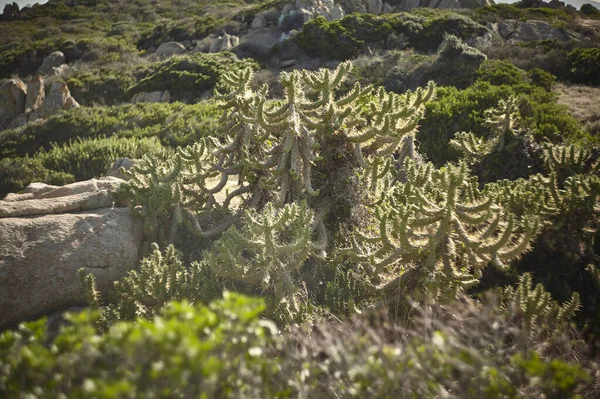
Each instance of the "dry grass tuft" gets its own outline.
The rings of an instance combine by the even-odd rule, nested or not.
[[[600,124],[600,87],[595,87],[575,85],[555,84],[554,91],[558,96],[558,102],[567,106],[572,115],[583,124],[590,133],[594,134]]]

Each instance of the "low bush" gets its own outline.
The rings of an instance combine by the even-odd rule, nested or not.
[[[83,105],[102,104],[111,105],[129,101],[136,93],[168,90],[173,101],[195,102],[202,95],[213,90],[221,75],[226,72],[238,68],[249,66],[257,69],[258,65],[250,60],[238,60],[232,53],[217,53],[213,54],[197,53],[198,54],[172,57],[163,61],[147,62],[138,59],[128,64],[127,58],[118,58],[109,63],[96,62],[91,66],[72,72],[67,80],[67,84],[72,91],[73,96]],[[104,54],[109,55],[114,53],[109,52]]]
[[[147,154],[155,154],[161,151],[163,147],[156,138],[121,138],[113,136],[109,138],[80,139],[61,145],[54,144],[50,150],[46,151],[42,149],[33,155],[20,158],[4,158],[0,163],[0,198],[11,192],[19,192],[29,184],[33,182],[41,182],[49,184],[61,185],[102,176],[118,157],[140,158]]]
[[[571,78],[573,82],[591,85],[600,85],[600,48],[577,48],[568,54],[571,67]]]
[[[135,84],[135,78],[128,68],[119,68],[108,66],[101,66],[92,68],[78,69],[72,72],[66,81],[72,95],[81,105],[106,104],[112,104],[125,102],[129,99],[127,94],[127,88]]]
[[[139,138],[148,137],[157,137],[163,145],[171,147],[190,144],[201,138],[214,134],[217,129],[220,112],[216,104],[209,102],[204,102],[192,105],[177,103],[170,104],[160,103],[144,103],[107,107],[80,107],[51,116],[47,121],[31,123],[22,128],[0,132],[0,157],[22,157],[36,152],[41,149],[50,150],[52,143],[60,145],[71,140],[114,136]]]
[[[164,42],[175,41],[181,42],[187,40],[201,39],[214,31],[218,27],[223,24],[226,20],[210,15],[197,16],[175,21],[164,22],[156,25],[150,30],[142,34],[140,39],[138,40],[137,45],[140,49],[148,49],[151,47],[157,47]]]
[[[127,95],[132,96],[139,92],[145,92],[169,90],[172,99],[176,101],[194,102],[206,91],[212,91],[223,73],[245,67],[251,67],[257,71],[258,66],[253,60],[238,60],[236,56],[231,53],[217,53],[213,54],[197,53],[192,55],[170,58],[164,61],[158,62],[143,66],[134,73],[138,78],[137,83],[127,89]]]
[[[7,398],[52,393],[57,396],[78,397],[192,397],[253,398],[259,397],[318,398],[360,397],[435,398],[442,392],[452,392],[458,397],[577,397],[597,394],[591,375],[598,370],[584,344],[569,339],[568,330],[561,322],[550,326],[544,316],[529,325],[530,317],[524,306],[536,292],[524,284],[522,303],[516,302],[507,290],[503,301],[490,299],[482,305],[464,299],[448,307],[433,305],[427,312],[419,311],[410,328],[359,319],[343,323],[320,322],[279,333],[274,323],[259,318],[266,305],[260,300],[229,293],[207,305],[172,302],[151,319],[138,318],[117,323],[104,334],[98,333],[95,323],[99,314],[90,310],[69,314],[55,337],[49,338],[44,319],[21,325],[18,331],[7,331],[0,335],[0,394]],[[500,306],[507,306],[512,314],[499,311]],[[547,344],[548,329],[555,338]]]
[[[420,148],[432,162],[438,165],[458,160],[458,153],[447,145],[455,132],[470,131],[481,137],[488,137],[492,134],[485,124],[484,110],[497,106],[500,99],[505,99],[514,94],[519,98],[520,106],[521,127],[527,130],[538,140],[558,143],[580,141],[594,142],[594,137],[585,134],[582,127],[571,115],[566,107],[557,103],[557,97],[542,87],[530,84],[526,73],[507,62],[499,61],[485,61],[478,72],[479,77],[476,83],[464,90],[449,87],[439,88],[438,98],[428,104],[418,137],[421,144]]]
[[[519,68],[526,70],[541,69],[555,76],[560,81],[569,81],[593,84],[595,78],[594,71],[593,54],[600,50],[594,42],[572,40],[564,42],[554,39],[513,44],[506,44],[502,46],[491,46],[482,50],[489,58],[508,62]]]
[[[422,10],[414,13],[407,13],[389,14],[378,16],[371,14],[361,14],[355,13],[335,21],[328,21],[324,18],[317,18],[304,25],[302,32],[297,38],[297,42],[309,55],[326,59],[343,60],[356,57],[360,53],[370,48],[392,49],[400,42],[399,37],[404,36],[408,38],[410,47],[423,51],[435,51],[444,38],[444,34],[451,34],[463,39],[479,34],[484,34],[484,27],[463,16],[448,12]]]
[[[557,22],[561,21],[566,22],[570,21],[574,19],[574,15],[563,10],[559,9],[544,7],[519,8],[510,4],[495,4],[495,5],[478,8],[474,10],[474,16],[478,21],[485,22],[500,22],[505,19],[510,19],[523,21],[532,20],[541,20],[551,22]]]

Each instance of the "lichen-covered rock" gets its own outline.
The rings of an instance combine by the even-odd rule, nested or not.
[[[38,74],[46,75],[50,73],[53,67],[58,67],[65,62],[66,59],[64,54],[60,51],[55,51],[48,56],[43,60],[42,65],[38,69]]]
[[[67,307],[86,303],[86,296],[81,284],[77,269],[82,268],[96,276],[98,288],[101,292],[106,292],[113,286],[113,282],[122,277],[135,266],[138,260],[142,234],[142,222],[132,216],[128,208],[106,208],[87,212],[14,218],[0,218],[0,306],[0,329]]]

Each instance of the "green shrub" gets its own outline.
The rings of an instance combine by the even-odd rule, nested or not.
[[[17,41],[0,46],[0,78],[8,78],[11,74],[16,73],[21,76],[27,76],[35,73],[38,68],[42,63],[43,59],[58,48],[64,43],[64,39],[53,39],[45,38],[41,40],[33,41],[17,42]]]
[[[594,138],[584,133],[582,126],[574,119],[565,106],[558,104],[554,94],[541,87],[529,84],[526,73],[506,61],[485,61],[478,72],[479,78],[476,83],[464,90],[448,87],[440,88],[437,99],[428,104],[418,137],[421,144],[420,148],[431,161],[439,165],[458,159],[458,153],[447,145],[456,132],[465,131],[473,132],[476,136],[486,138],[492,134],[484,122],[483,110],[495,107],[502,100],[513,94],[519,98],[520,106],[521,127],[525,129],[538,140],[548,140],[555,143],[585,141],[594,142]]]
[[[173,41],[181,42],[187,40],[199,39],[204,37],[213,32],[216,28],[224,23],[224,19],[208,14],[209,15],[196,16],[179,20],[164,22],[156,25],[150,30],[142,34],[141,38],[137,41],[137,46],[142,49],[148,49],[151,47],[157,47],[164,42]]]
[[[223,300],[215,301],[209,306],[192,306],[187,303],[172,303],[155,319],[119,323],[104,335],[97,335],[94,325],[98,313],[88,311],[67,316],[69,324],[61,328],[51,347],[46,346],[47,335],[44,320],[23,325],[18,332],[4,332],[0,337],[0,392],[3,397],[10,398],[28,394],[32,396],[52,393],[57,396],[122,398],[129,397],[264,397],[272,388],[269,382],[277,373],[276,359],[267,356],[266,350],[277,332],[274,326],[258,318],[264,307],[261,301],[227,293]]]
[[[521,8],[510,4],[495,4],[495,5],[478,8],[474,10],[474,15],[477,20],[491,22],[499,22],[505,19],[511,19],[523,21],[532,20],[541,20],[551,22],[562,21],[566,22],[572,20],[575,16],[561,9],[542,7]]]
[[[471,19],[449,12],[421,10],[417,13],[403,13],[379,15],[354,13],[339,20],[328,21],[324,18],[317,18],[304,25],[302,32],[296,39],[298,44],[310,55],[330,59],[343,60],[356,57],[359,53],[369,48],[380,48],[389,49],[397,45],[397,38],[404,34],[409,40],[409,46],[419,50],[430,51],[436,50],[446,34],[451,34],[463,39],[479,33],[484,33],[485,28],[475,23]]]
[[[53,185],[62,185],[75,182],[73,175],[63,172],[52,171],[45,168],[42,164],[41,159],[28,157],[20,158],[7,158],[0,159],[0,200],[9,193],[17,193],[32,182],[41,182]]]
[[[157,137],[163,145],[172,147],[190,144],[202,137],[213,135],[217,129],[220,110],[215,103],[204,102],[192,105],[178,103],[169,104],[161,103],[144,103],[107,107],[81,107],[53,115],[47,121],[31,123],[20,129],[7,130],[0,133],[0,157],[23,157],[27,154],[34,154],[40,149],[50,150],[51,143],[62,144],[71,140],[88,138],[109,137],[114,135],[118,137]]]
[[[543,88],[548,91],[551,91],[553,85],[556,81],[556,77],[550,73],[538,68],[537,68],[527,71],[527,75],[532,84]]]
[[[581,13],[582,13],[589,17],[600,17],[600,10],[592,5],[593,4],[585,3],[587,4],[583,4],[580,8]]]
[[[571,66],[571,77],[572,81],[583,84],[596,85],[600,84],[600,48],[578,48],[571,52],[568,56]]]
[[[43,166],[47,169],[55,171],[67,173],[73,176],[76,181],[86,180],[103,175],[118,157],[127,157],[136,159],[148,154],[153,155],[162,149],[160,142],[154,137],[133,137],[133,138],[113,136],[109,138],[79,139],[64,145],[53,145],[49,151],[42,150],[36,154],[34,158],[40,158]]]
[[[227,71],[249,66],[257,69],[257,64],[249,60],[239,61],[232,53],[219,53],[213,54],[197,53],[192,55],[173,57],[161,62],[157,62],[146,66],[136,72],[140,79],[127,90],[127,95],[132,96],[139,92],[148,92],[169,90],[172,100],[191,102],[197,99],[206,91],[212,91],[223,73]]]
[[[482,65],[481,67],[477,72],[478,80],[486,82],[496,86],[505,85],[517,85],[525,82],[526,73],[509,62],[507,61],[490,60]]]
[[[138,158],[148,154],[155,154],[163,148],[157,139],[144,137],[132,138],[113,136],[109,138],[78,139],[62,145],[53,144],[50,150],[46,151],[42,149],[30,157],[18,158],[4,158],[0,164],[0,198],[11,192],[18,192],[34,181],[60,185],[89,179],[103,175],[117,158],[121,157]]]
[[[565,397],[593,397],[598,392],[590,375],[598,371],[583,345],[567,336],[570,332],[562,323],[533,325],[523,322],[525,311],[519,301],[487,299],[483,305],[464,299],[445,308],[434,303],[425,311],[417,310],[411,326],[407,328],[388,323],[368,322],[365,317],[347,322],[327,323],[321,322],[280,333],[272,322],[259,318],[266,305],[261,301],[226,292],[222,298],[207,305],[171,302],[158,314],[149,319],[140,318],[116,324],[104,334],[98,333],[95,325],[99,313],[88,310],[66,315],[66,322],[51,339],[44,320],[22,324],[17,331],[5,331],[0,336],[0,394],[6,398],[52,394],[57,396],[118,398],[145,397],[187,398],[192,397],[247,398],[268,397],[307,398],[347,398],[358,397],[437,398],[440,392],[453,392],[458,397]],[[548,326],[558,341],[546,342]],[[513,313],[499,312],[500,306],[507,306]],[[560,346],[561,354],[554,352]]]
[[[84,105],[91,105],[95,103],[110,105],[129,101],[136,93],[169,90],[172,101],[194,102],[207,91],[212,91],[223,73],[230,70],[247,66],[258,67],[253,61],[247,60],[239,61],[232,53],[219,53],[213,54],[197,53],[192,55],[178,56],[161,61],[146,63],[139,62],[131,66],[116,59],[111,64],[99,65],[73,72],[67,80],[67,84],[72,91],[73,96]],[[105,52],[108,56],[121,53]]]
[[[135,84],[135,76],[126,68],[117,68],[109,66],[100,66],[95,68],[79,70],[72,72],[66,81],[72,95],[81,105],[106,104],[112,104],[125,102],[129,100],[127,93],[127,88]]]

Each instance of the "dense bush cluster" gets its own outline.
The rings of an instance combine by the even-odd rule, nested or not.
[[[219,2],[182,0],[119,2],[104,0],[56,0],[46,8],[12,9],[0,26],[0,78],[13,72],[32,73],[49,50],[63,50],[72,67],[65,80],[82,106],[0,134],[0,198],[35,181],[60,184],[101,176],[117,157],[138,158],[115,194],[145,223],[140,264],[101,295],[93,272],[79,271],[89,304],[82,312],[63,314],[58,326],[43,319],[0,332],[0,397],[206,397],[351,398],[355,397],[446,398],[583,398],[599,396],[600,276],[600,153],[594,129],[585,129],[557,100],[556,81],[598,84],[598,53],[591,43],[543,41],[477,50],[470,39],[487,32],[482,24],[506,19],[547,21],[560,28],[577,26],[576,12],[563,8],[499,5],[461,12],[424,9],[395,14],[350,14],[337,21],[315,18],[285,41],[331,67],[278,73],[272,87],[257,85],[257,63],[225,52],[145,59],[143,52],[169,40],[199,40],[230,20],[234,28],[280,1]],[[137,93],[169,90],[174,103],[121,104]],[[24,36],[21,43],[6,38],[9,27]],[[270,52],[276,61],[283,45]]]
[[[0,133],[0,196],[19,191],[31,182],[38,181],[54,184],[62,184],[102,175],[117,157],[139,158],[147,152],[156,154],[161,147],[174,147],[190,144],[202,138],[213,134],[217,128],[220,111],[215,103],[204,102],[193,105],[186,105],[181,103],[165,104],[142,103],[100,108],[82,107],[54,115],[44,122],[31,124],[15,130],[7,130]],[[82,162],[86,165],[83,169],[79,169],[78,162]]]
[[[363,319],[350,323],[321,323],[280,334],[274,324],[259,317],[265,308],[262,301],[228,293],[207,305],[191,305],[186,301],[169,303],[155,316],[116,324],[106,333],[98,333],[95,323],[99,313],[92,311],[66,315],[67,322],[50,342],[43,320],[22,325],[18,331],[3,333],[0,337],[0,392],[11,398],[19,395],[120,398],[137,397],[193,398],[198,396],[232,398],[276,397],[297,398],[412,397],[435,398],[442,392],[448,397],[583,397],[576,394],[598,394],[593,382],[599,370],[581,343],[570,339],[563,324],[555,324],[550,332],[538,324],[528,324],[526,301],[535,298],[536,292],[529,292],[530,287],[523,283],[519,288],[524,296],[509,295],[503,300],[492,299],[485,307],[464,299],[450,306],[435,306],[416,315],[410,328],[402,328]],[[507,306],[512,312],[501,311],[501,306]]]
[[[298,43],[309,55],[321,57],[325,59],[345,60],[355,57],[368,48],[373,49],[385,49],[402,48],[407,45],[421,51],[435,51],[444,38],[444,34],[451,34],[463,39],[485,33],[485,28],[466,17],[446,11],[421,9],[417,12],[379,15],[365,14],[352,14],[336,21],[328,21],[323,18],[317,18],[305,25],[301,33],[296,39]]]
[[[489,126],[485,124],[484,111],[497,105],[501,99],[514,95],[520,99],[519,110],[521,127],[540,141],[548,141],[559,144],[572,142],[591,143],[597,142],[597,138],[586,134],[579,123],[572,117],[565,106],[558,104],[555,94],[547,90],[551,77],[542,74],[530,75],[507,62],[501,61],[489,61],[484,63],[477,72],[478,78],[474,84],[463,90],[459,90],[453,87],[446,87],[438,89],[438,99],[429,103],[417,137],[421,143],[421,149],[431,161],[438,165],[458,160],[458,153],[447,145],[455,133],[462,130],[474,132],[480,137],[490,137],[492,133]]]
[[[173,101],[182,101],[188,103],[192,103],[213,90],[217,82],[222,74],[235,69],[246,67],[258,68],[257,64],[251,60],[238,60],[232,53],[217,53],[213,54],[198,53],[191,55],[174,57],[161,61],[131,65],[119,63],[74,71],[66,80],[74,95],[83,105],[90,105],[94,103],[111,105],[117,103],[128,102],[136,93],[168,90]]]

